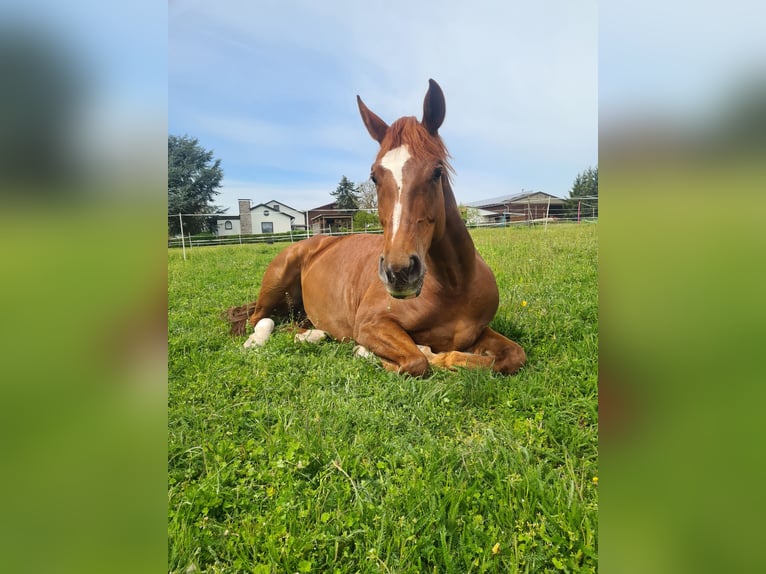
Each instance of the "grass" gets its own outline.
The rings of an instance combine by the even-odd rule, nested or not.
[[[267,345],[257,351],[245,351],[217,315],[228,306],[254,300],[264,268],[284,244],[194,248],[184,262],[179,250],[169,250],[169,356],[168,571],[173,572],[345,572],[595,572],[597,564],[597,225],[562,225],[472,231],[477,247],[494,270],[501,290],[501,305],[492,327],[522,343],[528,354],[528,365],[514,377],[503,377],[487,371],[437,371],[423,380],[386,372],[376,363],[354,358],[351,343],[294,344],[290,332],[278,329]]]

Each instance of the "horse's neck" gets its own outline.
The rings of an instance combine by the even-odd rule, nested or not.
[[[444,185],[445,213],[445,229],[443,237],[433,242],[429,251],[432,264],[431,272],[445,285],[453,289],[459,289],[472,280],[475,268],[476,252],[474,244],[460,215],[454,195],[448,182]]]

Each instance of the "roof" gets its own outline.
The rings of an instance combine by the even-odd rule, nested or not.
[[[251,211],[260,207],[267,207],[271,209],[273,208],[270,206],[276,203],[293,211],[300,213],[305,213],[305,212],[292,207],[284,203],[277,200],[269,200],[266,202],[260,203],[254,206],[251,199],[240,199],[237,201],[246,201],[250,202],[250,209]]]
[[[525,203],[532,200],[537,196],[538,201],[547,202],[549,198],[561,202],[565,199],[540,191],[533,191],[531,192],[522,192],[517,194],[502,196],[466,203],[465,205],[469,207],[482,207],[492,205],[498,205],[512,203]]]
[[[275,204],[275,203],[292,210],[301,213],[305,213],[302,211],[297,209],[277,200],[269,200],[269,201],[265,203],[270,204]]]
[[[309,209],[308,211],[322,211],[337,210],[335,201],[321,206]]]
[[[268,211],[270,215],[273,215],[277,217],[284,217],[288,218],[292,221],[294,221],[295,217],[287,213],[283,212],[279,210],[274,210],[270,205],[264,204],[258,204],[250,209],[251,214],[257,210],[261,210]]]
[[[344,209],[336,207],[336,201],[328,204],[310,209],[308,211],[309,215],[314,214],[317,212],[323,212],[324,215],[334,215],[339,217],[348,216],[352,216],[359,209]],[[327,212],[333,212],[328,214]]]

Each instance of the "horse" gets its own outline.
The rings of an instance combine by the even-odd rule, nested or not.
[[[506,375],[514,374],[526,363],[524,348],[489,327],[500,302],[495,276],[476,249],[462,219],[452,190],[449,154],[438,132],[445,118],[446,106],[442,88],[431,78],[424,101],[422,120],[405,116],[389,125],[370,110],[357,94],[358,111],[369,134],[380,146],[369,176],[376,187],[382,235],[365,234],[341,236],[316,235],[296,243],[280,252],[265,270],[257,301],[227,310],[232,334],[244,334],[246,321],[255,330],[248,344],[263,345],[275,325],[270,317],[292,316],[301,311],[314,329],[307,337],[317,340],[326,333],[337,340],[354,340],[358,355],[376,355],[386,369],[415,376],[427,375],[431,366],[453,369],[457,367],[488,368]]]

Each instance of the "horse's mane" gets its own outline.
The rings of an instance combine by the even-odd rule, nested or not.
[[[389,128],[381,144],[378,160],[384,156],[387,152],[402,145],[407,145],[411,156],[431,158],[442,163],[448,172],[455,173],[449,162],[449,153],[439,135],[431,135],[414,116],[408,116],[396,120]]]

